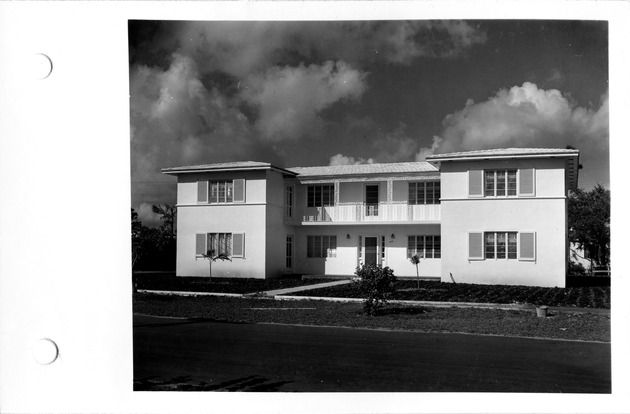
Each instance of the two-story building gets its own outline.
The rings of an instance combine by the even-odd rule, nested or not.
[[[209,267],[202,255],[209,250],[230,255],[232,262],[215,262],[213,276],[272,278],[288,274],[339,275],[352,276],[359,265],[369,263],[392,267],[397,276],[416,276],[416,268],[408,259],[417,253],[421,258],[420,275],[448,282],[552,286],[564,287],[568,255],[567,228],[567,191],[577,186],[579,150],[551,149],[495,149],[428,156],[427,162],[413,162],[340,166],[280,168],[267,163],[251,161],[165,168],[163,173],[177,176],[177,276],[207,276]]]

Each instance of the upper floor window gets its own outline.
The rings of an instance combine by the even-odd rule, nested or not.
[[[210,192],[209,203],[222,203],[233,202],[233,183],[230,179],[230,181],[209,181],[210,188]]]
[[[197,181],[197,203],[211,203],[215,204],[222,203],[241,203],[245,202],[245,179],[235,179],[233,180],[224,180],[202,181]]]
[[[294,189],[293,185],[287,185],[285,188],[285,213],[286,217],[291,218],[293,217],[294,191]]]
[[[536,185],[535,168],[523,168],[517,169],[468,170],[468,193],[469,197],[502,197],[509,196],[532,197],[536,195],[535,189]]]
[[[428,181],[430,182],[409,182],[409,204],[415,205],[426,204],[440,204],[441,191],[440,188],[440,182]]]
[[[307,189],[307,207],[313,207],[334,206],[334,185],[309,185]]]
[[[484,170],[484,195],[492,197],[495,196],[515,196],[517,189],[517,170]]]

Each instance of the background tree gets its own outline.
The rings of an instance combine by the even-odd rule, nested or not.
[[[143,225],[139,219],[136,211],[132,207],[131,212],[132,259],[132,269],[137,270],[174,270],[176,259],[176,237],[175,230],[176,208],[167,204],[152,206],[153,211],[160,216],[162,223],[159,228],[150,227]]]
[[[578,189],[570,193],[568,203],[568,213],[569,241],[588,254],[591,265],[605,266],[610,264],[610,191],[599,184],[590,191]]]

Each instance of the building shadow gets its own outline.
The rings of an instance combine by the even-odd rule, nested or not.
[[[166,380],[162,380],[155,376],[150,376],[134,380],[134,391],[198,391],[233,392],[273,392],[280,391],[281,387],[294,381],[273,381],[267,378],[257,375],[254,375],[216,383],[203,381],[194,384],[190,376],[182,376],[176,377]]]

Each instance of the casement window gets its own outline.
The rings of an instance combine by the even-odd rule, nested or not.
[[[535,260],[535,233],[531,232],[472,232],[468,234],[468,260],[488,260],[492,259],[503,260],[512,260],[531,261]]]
[[[517,232],[484,232],[484,239],[485,259],[517,259]]]
[[[440,188],[440,182],[409,182],[409,204],[413,205],[436,204],[440,204],[441,191]]]
[[[517,170],[484,170],[484,196],[488,197],[509,196],[516,196],[517,186],[516,175],[517,177]]]
[[[429,235],[425,236],[421,235],[413,235],[408,237],[407,259],[417,254],[421,258],[441,258],[441,236],[433,235]]]
[[[287,185],[285,188],[285,214],[287,218],[291,218],[293,217],[294,195],[294,186],[292,185]]]
[[[528,169],[504,169],[482,170],[472,170],[468,171],[468,190],[469,197],[494,197],[535,196],[535,171],[532,167]]]
[[[197,203],[204,203],[215,204],[224,203],[241,203],[245,202],[245,179],[236,179],[233,180],[197,181]]]
[[[315,207],[334,206],[334,185],[309,185],[307,189],[307,207]]]
[[[307,258],[332,258],[336,257],[337,241],[336,236],[307,236]]]
[[[244,233],[198,233],[196,236],[196,256],[199,257],[204,255],[211,251],[214,255],[225,254],[231,257],[244,257],[244,245],[245,237]]]

